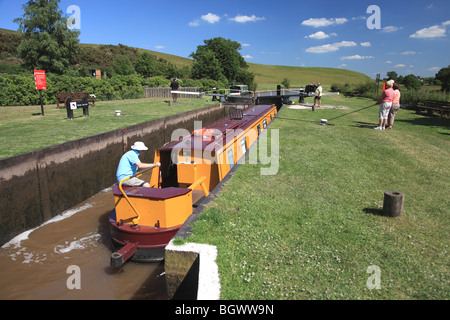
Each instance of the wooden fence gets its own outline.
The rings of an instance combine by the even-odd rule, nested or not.
[[[168,87],[159,87],[157,88],[144,88],[144,97],[147,98],[172,98],[171,89]],[[201,92],[201,88],[199,87],[181,87],[177,90],[179,91],[194,92]],[[197,98],[200,96],[194,95],[182,94],[178,94],[178,98]]]

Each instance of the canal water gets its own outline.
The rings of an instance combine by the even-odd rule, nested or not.
[[[110,268],[111,242],[108,221],[108,217],[114,206],[114,202],[111,187],[71,209],[65,212],[39,227],[22,234],[0,248],[0,299],[6,300],[87,300],[91,299],[104,300],[166,300],[167,296],[164,272],[164,263],[144,264],[128,262],[120,268]]]

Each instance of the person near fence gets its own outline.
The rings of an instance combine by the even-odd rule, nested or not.
[[[171,91],[177,91],[179,88],[179,84],[176,78],[174,78],[170,85]],[[173,101],[175,103],[177,102],[178,94],[176,93],[172,93]]]
[[[386,82],[386,90],[383,91],[382,95],[378,101],[377,100],[376,104],[380,104],[379,115],[379,126],[374,129],[376,130],[385,130],[389,113],[389,111],[392,105],[392,101],[394,97],[394,92],[393,87],[394,81],[390,80]]]
[[[388,125],[385,129],[392,129],[394,122],[395,117],[399,108],[400,108],[400,100],[401,94],[399,90],[399,85],[396,83],[393,84],[394,95],[391,108],[389,112],[388,119]]]
[[[212,99],[212,101],[219,101],[219,99],[214,95]],[[216,87],[213,87],[213,93],[216,94],[217,94],[217,90]]]
[[[314,110],[315,112],[316,100],[318,100],[318,108],[320,108],[321,104],[322,91],[323,91],[321,84],[322,83],[318,83],[318,85],[315,91],[314,104],[312,108],[313,112]]]
[[[121,185],[125,186],[146,187],[150,187],[150,184],[136,177],[133,177],[135,175],[138,169],[144,169],[149,168],[160,167],[161,165],[159,162],[155,163],[144,163],[140,161],[139,156],[141,154],[148,149],[143,142],[137,141],[131,146],[131,150],[125,153],[121,158],[117,169],[116,176],[118,183],[124,179],[130,177],[132,178],[126,181]]]

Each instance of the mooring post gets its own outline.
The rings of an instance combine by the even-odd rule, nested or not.
[[[394,191],[386,191],[384,194],[383,211],[383,215],[391,217],[397,217],[402,215],[404,204],[404,194],[400,192]]]

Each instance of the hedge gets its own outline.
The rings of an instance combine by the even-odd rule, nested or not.
[[[171,80],[160,76],[151,78],[144,78],[138,75],[115,75],[110,78],[102,78],[101,80],[94,77],[75,77],[64,75],[47,74],[47,90],[42,90],[43,104],[56,104],[56,92],[63,92],[85,91],[96,96],[96,101],[116,100],[127,99],[135,99],[144,97],[144,87],[169,87]],[[6,106],[39,105],[40,101],[39,94],[35,87],[34,74],[23,75],[1,74],[0,79],[0,106]],[[214,87],[223,88],[227,85],[210,79],[195,80],[187,79],[182,79],[179,81],[181,86],[193,86],[200,87],[205,91],[210,90]]]

